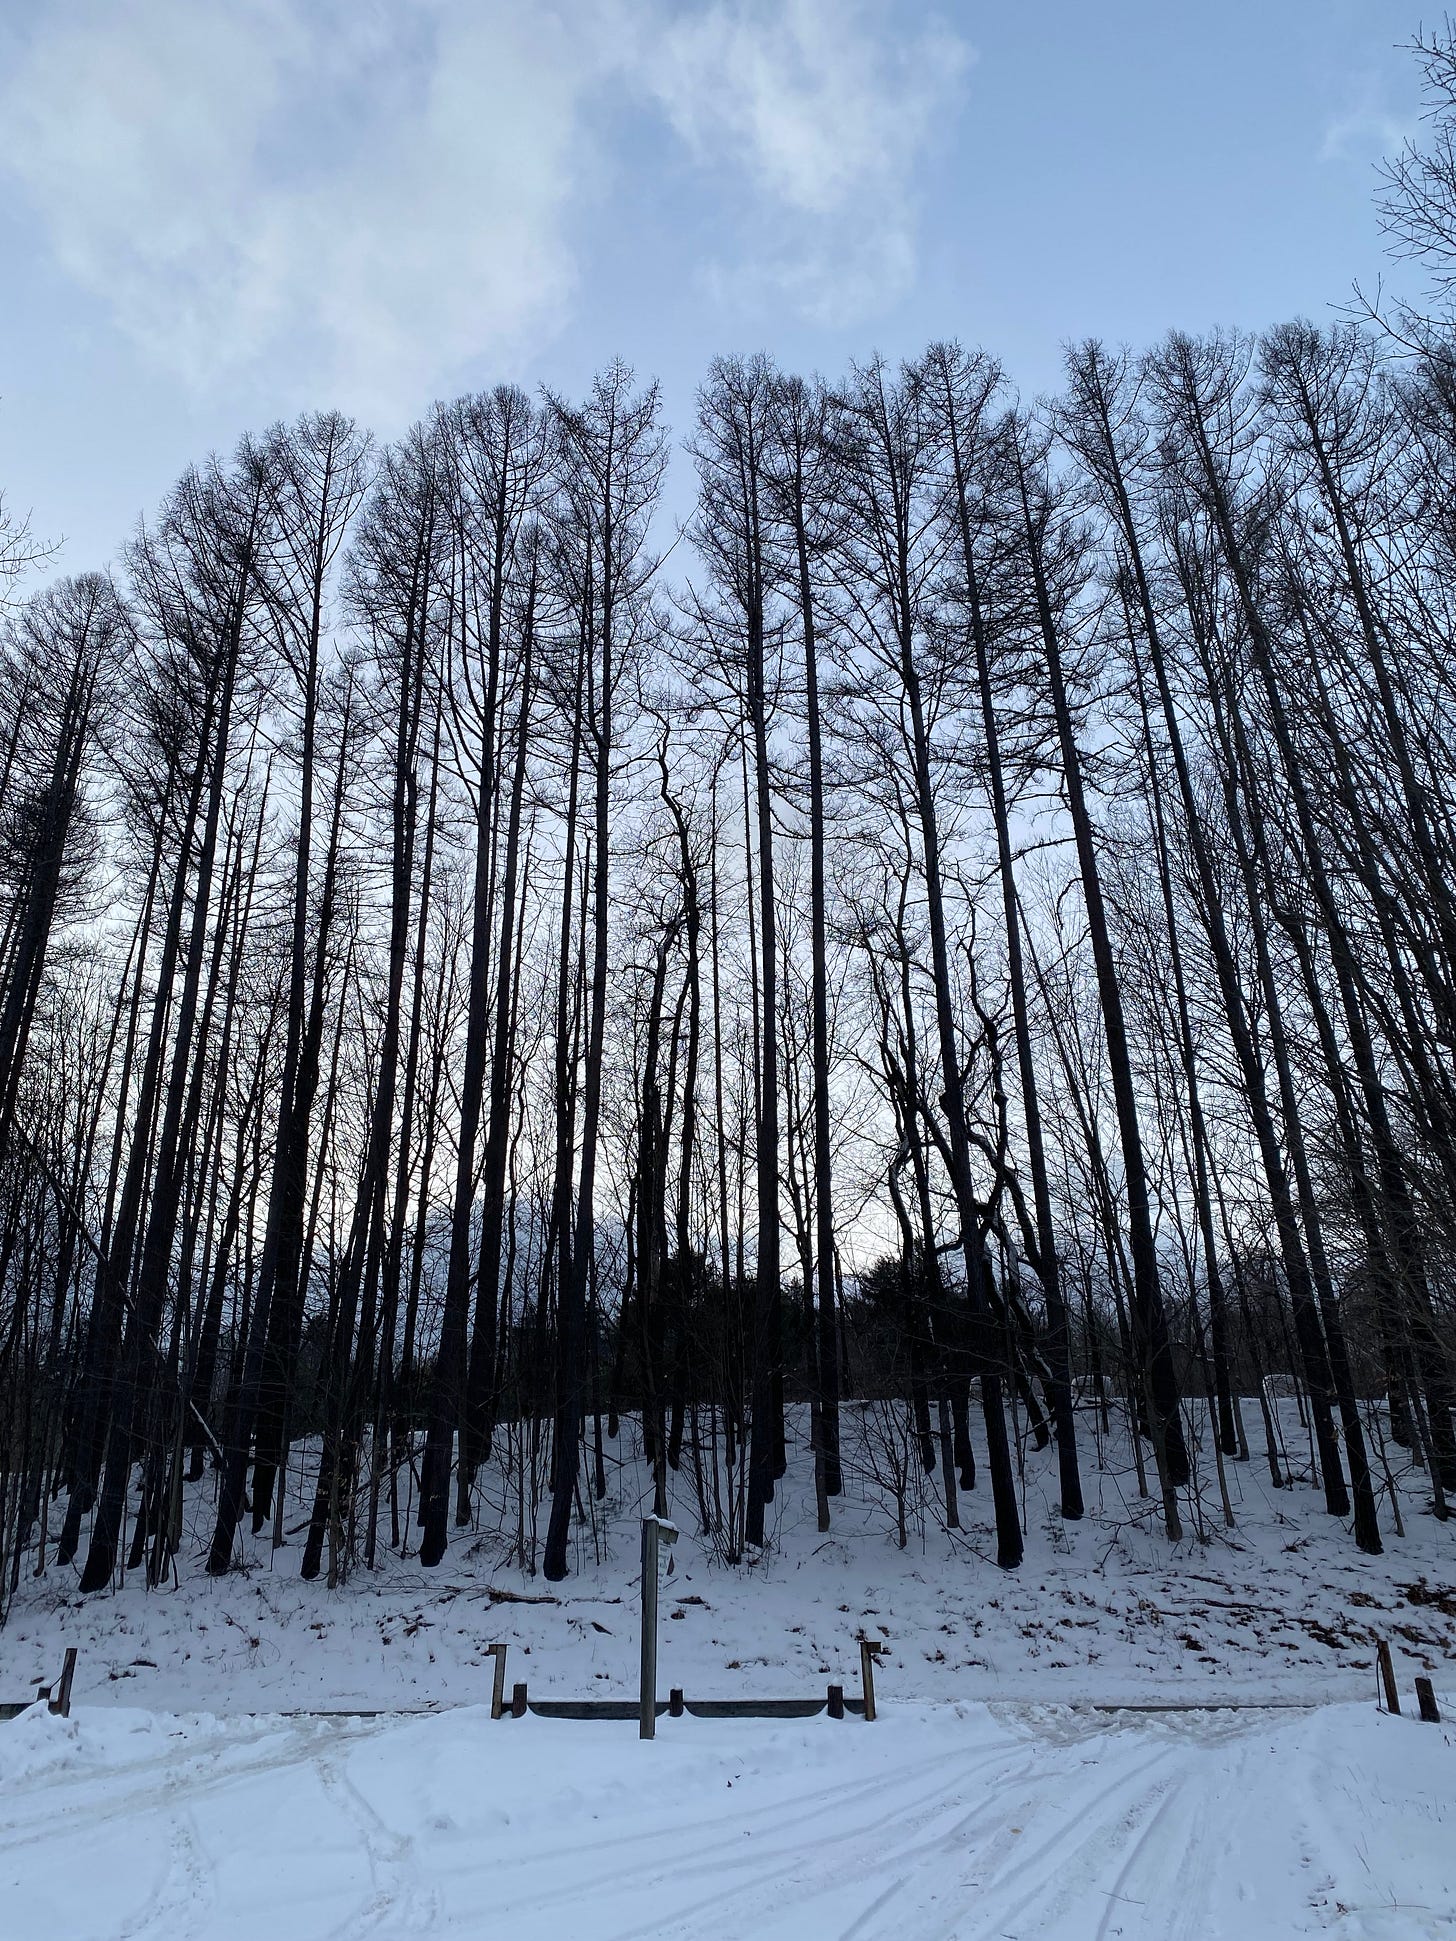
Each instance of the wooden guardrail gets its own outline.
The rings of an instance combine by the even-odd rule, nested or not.
[[[66,1647],[62,1670],[59,1679],[51,1682],[39,1682],[33,1699],[17,1702],[0,1702],[0,1720],[14,1719],[44,1700],[51,1715],[69,1717],[71,1692],[77,1656],[77,1647]]]

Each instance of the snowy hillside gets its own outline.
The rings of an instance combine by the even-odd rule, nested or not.
[[[1125,1440],[1094,1441],[1090,1413],[1084,1427],[1088,1517],[1066,1525],[1057,1513],[1055,1451],[1025,1449],[1026,1564],[1015,1574],[996,1569],[986,1484],[961,1497],[962,1531],[948,1534],[937,1520],[936,1482],[910,1465],[907,1548],[899,1549],[882,1423],[873,1410],[846,1415],[847,1485],[827,1537],[817,1533],[805,1417],[791,1419],[790,1469],[777,1494],[772,1548],[742,1569],[719,1564],[698,1536],[688,1464],[671,1479],[681,1537],[663,1593],[660,1685],[703,1696],[821,1694],[829,1679],[853,1685],[860,1634],[884,1640],[882,1686],[888,1702],[1017,1699],[1084,1701],[1363,1699],[1373,1693],[1373,1636],[1386,1635],[1408,1682],[1421,1669],[1456,1683],[1456,1525],[1439,1523],[1424,1509],[1417,1472],[1398,1477],[1405,1537],[1394,1536],[1387,1508],[1385,1554],[1366,1558],[1307,1482],[1275,1492],[1258,1457],[1226,1469],[1236,1527],[1225,1529],[1211,1463],[1196,1469],[1202,1492],[1185,1495],[1186,1540],[1169,1547],[1150,1500],[1139,1500]],[[519,1506],[489,1503],[434,1572],[382,1549],[377,1572],[357,1568],[339,1591],[299,1580],[297,1546],[257,1540],[248,1569],[214,1581],[202,1571],[212,1498],[208,1480],[190,1495],[178,1587],[149,1592],[140,1572],[117,1594],[81,1599],[67,1570],[22,1584],[3,1636],[4,1699],[54,1672],[66,1644],[78,1645],[77,1702],[227,1712],[321,1706],[414,1707],[467,1705],[488,1696],[488,1644],[509,1644],[511,1681],[526,1679],[533,1694],[626,1695],[637,1681],[639,1519],[651,1496],[632,1426],[625,1423],[595,1533],[578,1534],[574,1574],[556,1587],[508,1562]],[[290,1528],[305,1516],[312,1470],[291,1470]],[[1286,1453],[1297,1462],[1302,1436],[1292,1403],[1283,1405]]]

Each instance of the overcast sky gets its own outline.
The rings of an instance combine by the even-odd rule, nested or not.
[[[662,380],[669,421],[683,431],[709,354],[765,346],[788,365],[834,372],[873,347],[899,355],[945,335],[988,346],[1028,394],[1056,383],[1060,342],[1090,333],[1143,344],[1170,326],[1259,325],[1296,312],[1322,316],[1383,263],[1371,205],[1374,162],[1416,126],[1416,72],[1401,48],[1421,20],[1407,0],[1100,0],[957,0],[938,9],[868,0],[0,0],[0,484],[76,571],[105,559],[186,462],[304,406],[339,405],[388,436],[440,397],[507,378],[579,390],[613,353]]]

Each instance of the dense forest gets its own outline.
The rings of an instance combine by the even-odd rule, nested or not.
[[[1401,1518],[1391,1446],[1424,1477],[1405,1512],[1446,1518],[1456,1478],[1456,327],[1456,47],[1448,30],[1421,48],[1433,120],[1384,176],[1391,245],[1430,271],[1430,302],[1262,334],[1173,335],[1144,354],[1073,346],[1059,395],[1023,406],[990,357],[950,342],[825,381],[755,357],[715,359],[675,449],[654,386],[614,362],[581,401],[504,386],[441,404],[388,447],[336,412],[282,424],[185,473],[110,570],[37,584],[40,551],[13,519],[0,540],[0,1504],[0,1614],[24,1573],[77,1567],[82,1590],[234,1564],[248,1529],[285,1543],[282,1478],[304,1463],[313,1507],[296,1556],[335,1583],[391,1545],[435,1566],[477,1514],[482,1476],[507,1477],[521,1566],[565,1576],[615,1438],[640,1435],[665,1512],[671,1488],[730,1563],[766,1540],[789,1421],[808,1420],[821,1529],[833,1526],[848,1402],[890,1401],[952,1527],[967,1489],[992,1498],[1001,1566],[1022,1560],[1017,1443],[1056,1444],[1063,1517],[1081,1516],[1086,1439],[1118,1414],[1135,1427],[1141,1491],[1177,1539],[1193,1487],[1246,1461],[1287,1482],[1269,1397],[1294,1385],[1327,1508],[1371,1554]],[[668,461],[694,471],[696,511],[676,536],[658,510]],[[184,1483],[206,1483],[211,1544],[179,1557]]]

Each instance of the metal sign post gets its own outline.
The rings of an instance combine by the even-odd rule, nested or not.
[[[677,1526],[654,1515],[642,1519],[642,1614],[639,1720],[639,1737],[645,1741],[655,1737],[656,1699],[656,1679],[659,1545],[673,1545],[678,1535]]]

